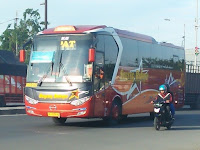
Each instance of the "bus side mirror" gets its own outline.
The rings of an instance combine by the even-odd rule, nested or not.
[[[93,48],[91,48],[89,49],[88,62],[94,62],[95,60],[95,49]]]
[[[25,50],[20,50],[20,62],[25,62]]]

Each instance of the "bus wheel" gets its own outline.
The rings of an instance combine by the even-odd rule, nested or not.
[[[0,96],[0,107],[2,107],[6,106],[4,99],[4,97]]]
[[[128,117],[128,115],[122,115],[121,118],[121,120],[126,120]]]
[[[114,101],[112,104],[110,118],[111,124],[117,124],[121,121],[122,117],[122,108],[121,104],[117,101]]]
[[[53,122],[57,125],[64,125],[67,119],[68,118],[52,118]]]

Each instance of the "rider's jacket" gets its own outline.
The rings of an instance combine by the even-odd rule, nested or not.
[[[156,100],[161,101],[165,100],[163,101],[169,100],[170,104],[172,101],[172,95],[170,93],[166,93],[162,94],[160,92],[157,96]]]

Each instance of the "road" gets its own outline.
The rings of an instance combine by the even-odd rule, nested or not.
[[[59,149],[73,150],[142,150],[200,150],[200,111],[176,111],[176,120],[171,130],[167,130],[162,127],[160,131],[156,131],[153,127],[153,122],[147,114],[135,115],[131,115],[127,120],[120,124],[115,126],[107,126],[104,122],[99,119],[68,119],[66,124],[62,126],[58,126],[54,125],[50,118],[45,118],[31,117],[23,114],[13,115],[0,115],[0,149],[3,150],[25,149],[32,150],[54,150],[52,149],[61,150]]]

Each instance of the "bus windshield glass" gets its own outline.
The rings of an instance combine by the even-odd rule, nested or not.
[[[45,82],[83,82],[90,81],[85,79],[85,70],[89,64],[88,63],[88,51],[92,44],[92,34],[77,34],[75,35],[39,35],[35,37],[34,42],[33,50],[32,50],[28,69],[27,74],[27,82],[36,82],[40,81]]]

